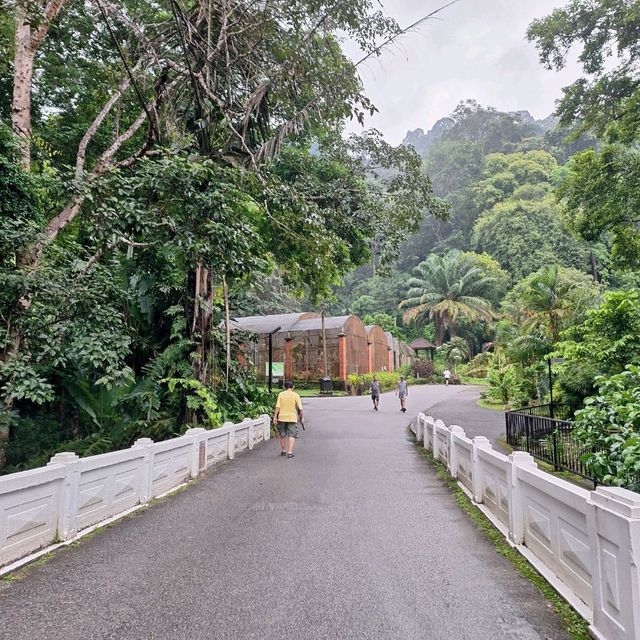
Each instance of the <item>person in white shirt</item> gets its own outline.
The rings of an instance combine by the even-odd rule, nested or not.
[[[444,372],[444,376],[446,385],[448,385],[451,377],[451,372],[447,367]]]

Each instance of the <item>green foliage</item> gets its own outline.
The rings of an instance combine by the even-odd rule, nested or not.
[[[364,315],[362,319],[365,325],[377,325],[381,327],[386,331],[396,335],[398,331],[398,329],[395,318],[389,314],[385,313],[376,313],[369,315]]]
[[[558,109],[562,124],[577,124],[583,130],[593,130],[608,143],[600,152],[589,150],[578,154],[570,163],[570,174],[560,194],[565,197],[565,213],[574,228],[588,241],[613,233],[613,254],[618,264],[638,266],[640,262],[640,239],[638,235],[636,214],[638,199],[638,155],[634,144],[638,138],[640,115],[640,97],[638,63],[640,52],[637,35],[640,18],[635,3],[615,0],[598,0],[586,6],[577,0],[572,0],[567,6],[556,10],[549,16],[533,22],[529,27],[528,38],[536,43],[542,61],[548,68],[564,68],[570,50],[577,44],[581,49],[579,58],[584,75],[566,88]]]
[[[458,336],[452,338],[449,342],[445,343],[438,348],[438,353],[443,356],[447,364],[454,369],[456,365],[469,359],[469,344],[462,338]]]
[[[555,347],[555,352],[566,360],[560,367],[558,386],[564,401],[573,404],[581,404],[585,397],[594,394],[595,377],[615,375],[623,371],[627,363],[640,363],[640,294],[637,290],[625,291],[605,292],[601,307],[588,312],[585,321],[565,333],[565,339]]]
[[[474,320],[482,319],[487,320],[491,317],[491,305],[483,295],[490,289],[494,282],[493,278],[486,273],[483,263],[476,261],[474,254],[464,254],[458,251],[451,251],[444,256],[432,255],[414,270],[415,276],[409,280],[407,298],[399,304],[407,310],[404,315],[405,320],[413,320],[423,324],[427,318],[434,320],[436,332],[436,344],[442,344],[447,330],[451,337],[455,336],[456,324],[459,318],[464,317]]]
[[[207,426],[214,428],[221,426],[222,422],[222,418],[218,409],[218,405],[212,391],[196,379],[174,378],[170,378],[160,381],[167,384],[170,393],[174,393],[176,389],[183,389],[187,391],[187,407],[192,411],[204,416]]]
[[[541,269],[522,279],[505,298],[503,308],[513,319],[517,318],[520,324],[527,334],[542,335],[553,344],[558,341],[561,331],[570,326],[581,322],[587,312],[598,304],[600,292],[599,287],[585,274],[574,269],[553,265]]]
[[[366,394],[368,390],[373,377],[377,378],[380,384],[381,390],[385,391],[395,389],[403,372],[399,371],[390,372],[388,371],[380,371],[380,372],[360,374],[352,374],[348,375],[348,381],[354,389],[359,387],[363,389]]]
[[[507,404],[519,404],[519,400],[523,397],[522,384],[522,379],[517,365],[513,363],[507,363],[496,361],[488,371],[489,388],[484,392],[483,396],[492,401]]]
[[[640,490],[640,368],[636,365],[628,365],[623,372],[610,377],[599,376],[595,381],[598,386],[598,395],[586,399],[585,408],[577,412],[573,434],[577,440],[583,444],[585,452],[582,458],[590,473],[600,482],[625,487],[636,491]]]
[[[521,192],[506,200],[499,202],[479,217],[474,227],[473,236],[474,247],[479,251],[489,253],[517,280],[546,265],[555,263],[567,266],[580,267],[587,265],[588,250],[577,242],[561,222],[559,210],[552,195],[536,200],[520,199],[525,194]]]
[[[488,374],[488,371],[492,364],[495,357],[493,353],[488,351],[478,353],[478,354],[471,359],[464,370],[464,375],[468,377],[479,378],[486,378]]]
[[[529,26],[528,38],[536,44],[542,63],[551,69],[560,69],[565,66],[569,53],[575,44],[581,48],[579,58],[584,75],[566,88],[558,109],[562,124],[569,125],[577,121],[603,135],[610,127],[627,131],[637,130],[638,102],[639,95],[637,62],[640,56],[637,34],[640,18],[635,3],[616,0],[596,0],[586,5],[578,0],[571,0],[566,6],[556,9],[547,17],[535,21]]]
[[[611,234],[611,252],[613,260],[618,266],[636,268],[640,267],[640,233],[637,228],[637,211],[640,204],[640,191],[638,187],[640,176],[640,155],[636,149],[617,144],[608,144],[601,151],[587,150],[573,157],[569,164],[569,172],[559,191],[559,196],[563,198],[564,214],[572,228],[586,240],[596,241]]]

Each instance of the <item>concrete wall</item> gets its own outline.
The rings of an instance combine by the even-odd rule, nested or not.
[[[521,451],[506,456],[494,450],[485,437],[468,438],[460,426],[448,426],[421,413],[412,424],[411,428],[419,442],[447,467],[448,471],[488,517],[574,607],[591,622],[590,632],[598,640],[640,640],[640,494],[613,487],[598,487],[596,491],[588,491],[540,470],[530,455]]]
[[[76,536],[80,531],[107,519],[124,513],[137,505],[144,504],[178,486],[221,461],[234,458],[237,452],[249,449],[270,438],[270,418],[265,415],[257,419],[247,419],[237,424],[228,423],[216,430],[190,429],[184,436],[156,443],[146,438],[138,440],[131,448],[81,459],[74,453],[61,453],[54,456],[46,467],[12,474],[0,478],[0,567],[20,559],[39,549],[57,541],[66,541]]]

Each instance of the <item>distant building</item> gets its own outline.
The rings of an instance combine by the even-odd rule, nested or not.
[[[367,369],[371,372],[378,371],[385,371],[389,370],[389,343],[385,332],[379,325],[368,325],[366,327],[368,338],[369,365]]]
[[[270,332],[272,336],[273,362],[283,364],[283,374],[286,379],[317,381],[325,375],[325,350],[323,346],[323,322],[320,314],[310,312],[306,313],[243,317],[234,318],[231,329],[245,331],[253,336],[246,341],[245,357],[254,364],[258,377],[266,377],[268,366],[268,341]],[[365,327],[360,318],[354,315],[324,317],[324,332],[326,339],[326,374],[333,379],[346,381],[348,375],[395,369],[410,357],[405,344],[402,352],[397,340],[391,343],[382,328],[376,325]],[[393,356],[397,351],[397,366]]]

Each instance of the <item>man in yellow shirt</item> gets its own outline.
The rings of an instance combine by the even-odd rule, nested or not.
[[[273,421],[277,426],[280,438],[281,451],[280,455],[289,458],[294,457],[293,451],[298,434],[297,427],[298,418],[303,422],[303,406],[299,395],[293,391],[293,383],[290,381],[285,381],[285,390],[278,395],[273,418]]]

